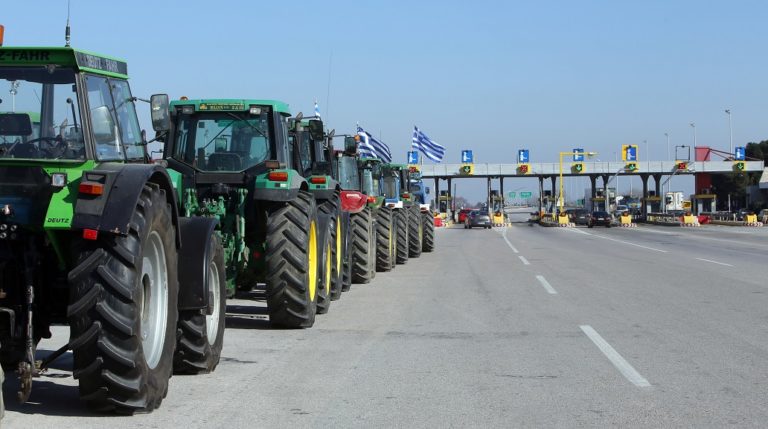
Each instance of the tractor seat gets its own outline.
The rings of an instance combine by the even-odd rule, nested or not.
[[[242,170],[242,161],[240,156],[234,153],[220,152],[216,152],[209,155],[206,171],[238,171]]]

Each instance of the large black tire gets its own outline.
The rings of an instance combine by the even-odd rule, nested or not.
[[[213,292],[213,311],[211,315],[206,315],[204,310],[192,310],[180,311],[176,335],[177,339],[177,345],[174,357],[174,374],[197,374],[213,372],[219,363],[224,337],[226,309],[227,281],[225,269],[224,252],[218,233],[214,233],[211,237],[211,257],[208,263],[208,289]]]
[[[360,212],[351,214],[351,250],[352,282],[364,284],[371,281],[375,272],[375,260],[371,257],[370,253],[376,250],[371,245],[373,226],[371,212],[370,208],[366,208]]]
[[[423,229],[422,252],[433,252],[435,247],[435,233],[434,218],[430,212],[423,212],[421,215]]]
[[[341,261],[342,266],[341,287],[341,292],[345,292],[351,290],[352,278],[352,266],[351,255],[352,251],[351,236],[351,214],[347,212],[342,212],[342,228],[343,238],[342,242],[343,250]],[[339,299],[341,294],[339,293]]]
[[[332,242],[336,223],[336,218],[326,217],[325,223],[319,220],[318,225],[321,228],[327,228],[318,235],[318,241],[319,245],[317,250],[319,255],[318,278],[317,299],[316,310],[317,314],[324,314],[328,313],[331,303],[331,291],[334,280],[333,275],[333,246]]]
[[[414,206],[407,210],[409,218],[408,223],[409,230],[408,239],[409,257],[416,258],[420,256],[422,251],[423,231],[423,225],[421,221],[420,211],[418,206]]]
[[[333,217],[333,225],[332,234],[330,239],[332,250],[331,259],[332,257],[332,278],[330,296],[330,300],[338,300],[341,296],[343,288],[343,262],[345,258],[345,251],[344,240],[347,233],[344,227],[344,223],[342,218],[343,214],[341,210],[340,195],[337,191],[332,198],[318,206],[318,211]]]
[[[293,328],[307,328],[313,326],[315,319],[318,280],[317,276],[319,260],[317,252],[318,240],[318,229],[315,200],[310,193],[301,190],[296,198],[285,203],[276,204],[269,211],[267,220],[266,247],[265,259],[266,265],[266,297],[271,324],[278,327]]]
[[[385,207],[377,209],[376,222],[376,271],[386,272],[392,270],[395,266],[395,253],[397,237],[396,232],[396,228],[393,216],[393,210]]]
[[[397,233],[396,260],[396,264],[404,264],[408,261],[409,253],[409,222],[408,209],[397,209],[394,216],[396,225]]]
[[[162,189],[151,183],[144,186],[129,223],[127,236],[104,233],[95,241],[83,241],[77,251],[77,264],[69,274],[71,297],[67,311],[71,330],[70,344],[74,358],[74,378],[78,379],[81,398],[93,409],[131,414],[136,411],[149,411],[158,407],[167,393],[176,341],[178,280],[177,275],[177,252],[171,208]]]

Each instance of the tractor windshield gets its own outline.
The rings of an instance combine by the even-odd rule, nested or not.
[[[338,159],[338,178],[343,189],[348,190],[360,190],[360,181],[358,173],[357,161],[354,157],[348,156],[343,156]]]
[[[174,157],[203,171],[239,172],[266,161],[270,156],[269,112],[263,111],[259,114],[251,114],[247,112],[225,112],[186,114],[179,114],[174,145]]]
[[[369,169],[364,169],[362,178],[363,186],[362,192],[370,196],[379,196],[379,188],[377,185],[378,181],[374,178],[373,171]]]
[[[80,118],[80,112],[75,82],[75,74],[73,69],[50,67],[0,67],[0,159],[36,159],[81,160],[85,159],[85,147]]]
[[[398,190],[399,181],[396,172],[395,175],[385,175],[383,181],[383,192],[385,197],[390,198],[399,198],[400,196]]]

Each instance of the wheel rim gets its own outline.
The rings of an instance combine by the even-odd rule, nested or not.
[[[219,327],[219,323],[221,315],[220,294],[220,282],[219,271],[216,263],[212,261],[209,267],[208,280],[208,290],[212,291],[213,307],[213,311],[211,315],[206,315],[206,327],[208,342],[211,346],[215,343],[217,336]]]
[[[145,246],[142,264],[140,310],[140,331],[144,356],[149,369],[154,369],[159,362],[163,352],[168,315],[168,282],[165,252],[161,236],[154,230],[149,236]]]
[[[326,295],[330,293],[332,261],[331,252],[332,247],[330,241],[326,247],[325,270],[325,281],[324,290]]]
[[[336,222],[336,272],[341,274],[342,266],[342,240],[341,229],[340,218],[337,217]]]
[[[316,223],[313,219],[310,223],[308,258],[308,289],[310,301],[314,301],[315,299],[317,283],[317,271],[318,267],[317,250]]]

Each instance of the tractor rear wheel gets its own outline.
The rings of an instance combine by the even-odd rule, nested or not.
[[[336,223],[334,218],[330,218],[325,225],[326,231],[318,235],[319,246],[318,249],[319,260],[318,273],[318,280],[317,301],[316,308],[317,314],[324,314],[328,313],[331,303],[331,296],[332,284],[334,280],[333,275],[333,246],[332,241]],[[322,221],[317,224],[322,227]]]
[[[97,241],[83,241],[77,255],[77,264],[68,277],[71,293],[68,315],[71,331],[70,343],[74,358],[74,378],[78,379],[81,398],[91,407],[103,411],[113,411],[130,414],[136,411],[149,411],[158,407],[167,393],[169,379],[171,375],[177,322],[177,250],[170,206],[162,189],[151,183],[144,186],[131,218],[126,236],[103,234]]]
[[[177,345],[174,360],[174,373],[181,374],[194,374],[209,373],[214,371],[219,362],[222,348],[225,326],[227,283],[225,270],[224,251],[218,234],[214,233],[210,238],[212,251],[207,270],[207,290],[211,292],[213,310],[211,315],[206,315],[204,310],[189,310],[180,312],[177,331]]]
[[[423,224],[421,220],[420,212],[418,206],[408,209],[409,242],[408,240],[409,253],[409,257],[419,257],[422,251],[423,233]]]
[[[408,241],[409,237],[409,221],[407,209],[399,209],[395,211],[395,220],[397,232],[396,261],[397,264],[404,264],[408,261],[409,251],[409,245]]]
[[[423,227],[423,233],[422,252],[430,252],[434,251],[435,246],[434,239],[435,233],[434,218],[431,213],[427,211],[421,214],[421,218]]]
[[[383,207],[377,211],[376,222],[376,270],[384,272],[392,270],[395,266],[396,228],[393,217],[393,210]]]
[[[375,263],[370,256],[371,250],[376,251],[371,247],[372,231],[372,226],[371,212],[369,208],[366,208],[360,212],[351,215],[351,251],[352,281],[355,283],[369,283],[375,270],[371,263]]]
[[[340,196],[337,192],[332,198],[326,201],[318,207],[318,212],[327,214],[332,217],[332,229],[330,241],[331,243],[332,275],[330,295],[330,300],[336,300],[340,299],[343,289],[343,272],[344,268],[343,265],[345,248],[343,244],[345,236],[347,232],[344,228],[341,209]]]
[[[296,198],[285,203],[277,204],[269,210],[266,226],[266,293],[268,309],[271,324],[281,327],[292,328],[308,328],[314,324],[316,309],[316,299],[318,280],[318,229],[315,200],[310,193],[301,190]]]

